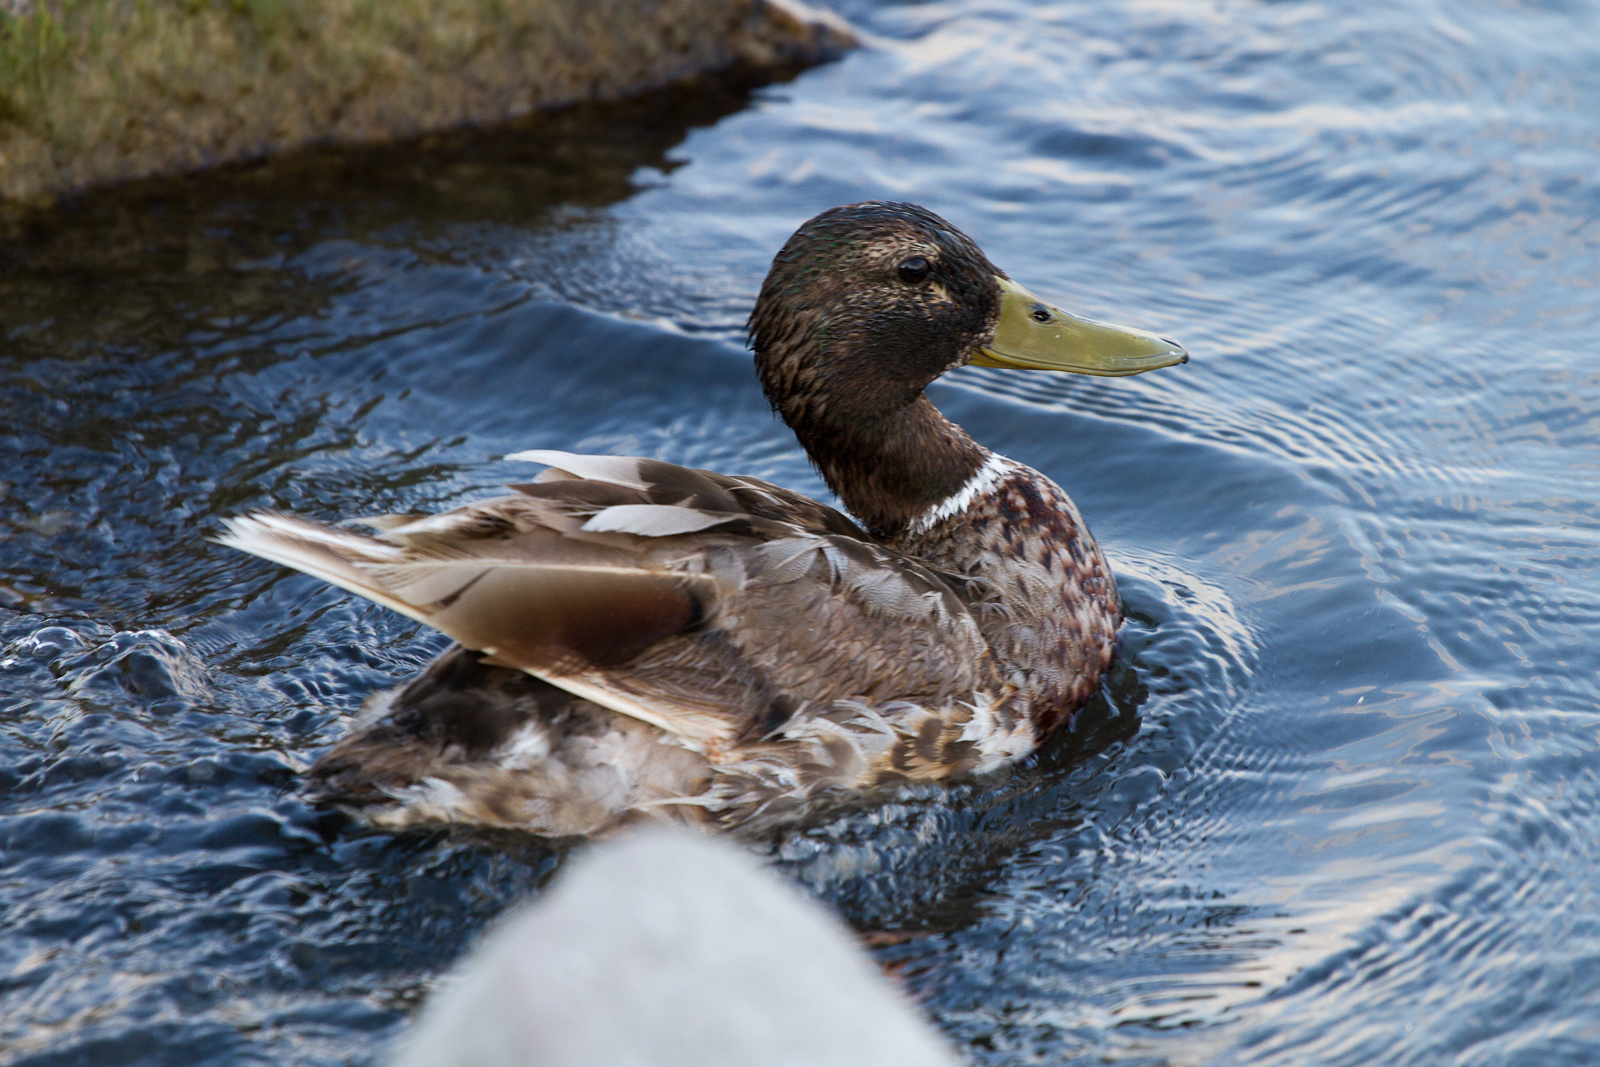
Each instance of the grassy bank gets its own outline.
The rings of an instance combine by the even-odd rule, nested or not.
[[[848,45],[847,33],[788,4],[762,0],[45,0],[0,0],[0,199],[36,200],[83,187],[247,158],[307,143],[377,141],[470,123],[492,122],[572,101],[614,97],[735,63],[766,65],[821,58]]]

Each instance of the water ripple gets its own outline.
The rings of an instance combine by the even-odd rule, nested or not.
[[[869,47],[781,86],[713,84],[365,153],[326,152],[92,196],[21,224],[0,243],[0,401],[13,416],[0,456],[0,1063],[367,1063],[439,972],[507,902],[538,891],[561,855],[536,841],[475,834],[365,835],[298,799],[299,774],[374,691],[417,669],[442,643],[410,621],[204,542],[219,516],[262,505],[329,515],[452,505],[524,473],[498,457],[531,446],[635,453],[761,475],[818,495],[826,490],[755,388],[740,328],[774,249],[811,212],[868,196],[922,201],[973,234],[1004,270],[1068,308],[1177,335],[1195,359],[1157,377],[1109,381],[961,370],[933,393],[979,439],[1046,472],[1072,492],[1115,563],[1130,612],[1118,668],[1073,728],[1012,774],[842,810],[822,825],[766,844],[777,866],[879,937],[878,951],[976,1063],[1578,1063],[1595,1060],[1600,909],[1589,887],[1600,802],[1593,764],[1600,604],[1592,567],[1600,523],[1600,386],[1590,340],[1600,322],[1597,11],[1590,0],[1514,5],[988,0],[904,4],[841,0]]]

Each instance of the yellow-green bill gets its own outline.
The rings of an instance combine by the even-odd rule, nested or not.
[[[1002,290],[1001,314],[993,341],[975,354],[969,363],[974,366],[1049,370],[1107,376],[1126,376],[1187,362],[1187,351],[1178,343],[1142,330],[1111,325],[1073,316],[1042,301],[1026,289],[1005,278],[995,278]]]

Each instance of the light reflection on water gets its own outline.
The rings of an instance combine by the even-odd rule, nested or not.
[[[1592,1063],[1599,1048],[1600,908],[1591,886],[1600,810],[1595,751],[1600,495],[1600,182],[1600,8],[1592,3],[848,3],[841,8],[871,34],[872,47],[747,98],[731,88],[681,93],[478,138],[327,157],[96,197],[25,225],[0,252],[0,391],[14,424],[0,446],[0,1060],[4,1064],[365,1062],[434,977],[505,904],[540,887],[560,858],[538,842],[466,833],[364,837],[297,800],[294,778],[370,691],[416,668],[441,644],[409,622],[201,541],[220,516],[264,504],[329,516],[447,505],[523,473],[497,457],[532,446],[632,452],[823,489],[757,392],[737,335],[773,249],[816,209],[873,196],[919,200],[968,230],[1016,278],[1067,307],[1177,335],[1196,356],[1187,367],[1115,383],[968,369],[936,387],[938,403],[983,441],[1050,474],[1072,492],[1115,562],[1131,610],[1123,665],[1077,726],[1016,773],[850,813],[767,846],[781,867],[863,927],[918,934],[880,952],[977,1063]]]

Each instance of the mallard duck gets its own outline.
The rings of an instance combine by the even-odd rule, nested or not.
[[[1045,475],[987,450],[937,411],[923,390],[942,373],[967,364],[1123,376],[1186,361],[1181,345],[1149,333],[1096,323],[1061,312],[1014,282],[954,226],[918,205],[869,202],[831,209],[804,223],[777,254],[747,324],[762,388],[850,515],[774,484],[646,459],[537,450],[509,456],[548,468],[508,494],[433,514],[360,519],[374,534],[268,511],[229,520],[221,542],[316,576],[440,630],[457,642],[410,682],[371,698],[354,727],[310,768],[313,796],[384,828],[465,821],[556,836],[601,834],[650,817],[752,830],[799,819],[826,801],[892,783],[980,774],[1024,757],[1089,699],[1112,660],[1122,613],[1111,570],[1069,497]]]

